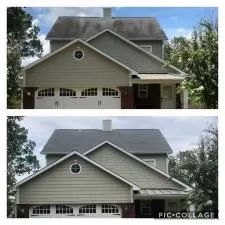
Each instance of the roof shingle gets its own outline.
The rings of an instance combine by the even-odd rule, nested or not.
[[[106,140],[118,146],[131,153],[142,154],[146,154],[150,153],[154,154],[163,153],[172,153],[172,150],[166,140],[158,129],[118,129],[110,131],[105,131],[94,129],[88,130],[64,129],[60,129],[54,131],[54,132],[43,149],[41,153],[44,154],[67,154],[75,150],[81,153],[83,153],[101,143]]]
[[[46,38],[50,40],[53,39],[65,39],[72,40],[76,38],[87,39],[100,32],[106,29],[109,29],[117,33],[125,38],[132,40],[138,39],[145,40],[165,40],[168,38],[164,32],[157,21],[154,17],[115,17],[111,18],[91,17],[80,17],[64,16],[58,18],[48,34]]]

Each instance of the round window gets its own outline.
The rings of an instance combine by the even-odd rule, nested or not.
[[[74,55],[73,53],[74,59],[78,60],[82,60],[84,56],[84,54],[82,50],[75,50]]]
[[[74,174],[79,174],[81,170],[81,166],[80,165],[75,163],[76,164],[72,164],[70,168],[71,172]]]

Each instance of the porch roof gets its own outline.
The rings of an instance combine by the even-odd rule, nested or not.
[[[156,82],[156,81],[160,83],[166,82],[170,82],[175,83],[175,82],[179,83],[183,81],[185,78],[185,76],[183,76],[176,74],[160,73],[162,74],[155,73],[153,74],[139,74],[135,76],[132,77],[132,82],[135,83],[140,83],[148,81],[152,82]]]
[[[184,197],[188,195],[190,193],[187,191],[178,190],[170,189],[141,189],[138,193],[134,194],[135,199],[136,198],[141,197],[139,198],[146,197]]]

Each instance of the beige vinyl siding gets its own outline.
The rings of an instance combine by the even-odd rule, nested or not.
[[[128,185],[109,174],[101,170],[95,166],[85,161],[79,157],[71,156],[72,157],[66,160],[26,183],[21,185],[20,187],[19,204],[48,204],[65,203],[69,204],[76,203],[127,203],[131,202],[131,187]],[[80,174],[72,174],[70,171],[70,165],[75,162],[80,164],[82,168]]]
[[[51,40],[50,43],[50,48],[52,53],[54,51],[69,43],[70,41],[71,43],[71,40],[65,41],[67,40]]]
[[[147,46],[151,45],[152,47],[152,53],[160,58],[162,58],[162,41],[146,40],[148,41],[142,40],[144,41],[136,40],[135,41],[131,41],[133,42],[139,46],[145,45]],[[55,51],[56,50],[69,43],[71,41],[67,40],[69,41],[55,40],[51,40],[50,43],[51,52]]]
[[[140,73],[156,73],[177,72],[171,69],[167,70],[166,68],[163,68],[163,63],[162,63],[148,55],[147,55],[133,46],[127,43],[115,36],[107,32],[90,41],[89,43],[98,49],[102,51],[121,62],[131,68]]]
[[[166,173],[167,173],[167,164],[166,159],[167,161],[167,155],[165,154],[157,155],[159,154],[143,154],[139,155],[140,154],[136,155],[138,157],[143,160],[146,159],[155,159],[156,161],[156,168]]]
[[[148,167],[139,162],[123,153],[108,145],[106,145],[88,154],[88,157],[100,164],[116,173],[134,183],[142,188],[166,188],[183,189],[181,186],[171,181],[167,178]]]
[[[106,58],[93,50],[84,45],[80,43],[75,43],[75,44],[61,51],[49,58],[34,66],[26,71],[26,87],[59,87],[57,88],[64,87],[103,87],[108,86],[106,87],[129,86],[129,71],[123,68],[119,65]],[[73,52],[79,46],[84,52],[84,60],[74,60],[73,56]]]
[[[141,41],[137,40],[139,41],[134,40],[136,41],[132,41],[136,44],[141,47],[142,46],[152,46],[152,53],[157,56],[157,57],[162,58],[162,46],[163,42],[161,41],[155,41],[151,40],[145,41]]]

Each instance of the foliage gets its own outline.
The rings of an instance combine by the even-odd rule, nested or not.
[[[20,7],[8,7],[7,10],[7,102],[8,108],[17,108],[20,100],[21,92],[21,87],[20,83],[22,82],[21,71],[21,62],[22,58],[27,57],[39,56],[40,57],[43,50],[39,39],[38,38],[39,28],[32,25],[32,16],[24,11],[24,9]]]
[[[195,102],[204,103],[207,108],[218,108],[218,33],[217,26],[213,21],[205,20],[199,23],[199,27],[195,29],[192,34],[191,38],[181,37],[174,37],[170,42],[166,44],[165,49],[165,59],[168,63],[173,65],[177,67],[183,71],[188,74],[185,80],[182,84],[182,88],[188,89],[190,94],[191,99]]]
[[[210,210],[216,212],[218,211],[218,130],[217,125],[212,125],[206,130],[205,130],[200,140],[198,148],[193,150],[189,150],[182,152],[178,152],[175,156],[171,156],[169,160],[169,171],[171,176],[176,178],[190,186],[194,188],[188,200],[197,205],[197,210]]]
[[[12,191],[14,186],[16,182],[16,176],[21,175],[35,171],[39,168],[39,163],[36,157],[33,152],[35,146],[35,142],[28,140],[28,131],[17,122],[21,121],[23,118],[21,117],[8,117],[7,120],[7,177],[7,216],[11,213],[14,202],[15,193]]]

